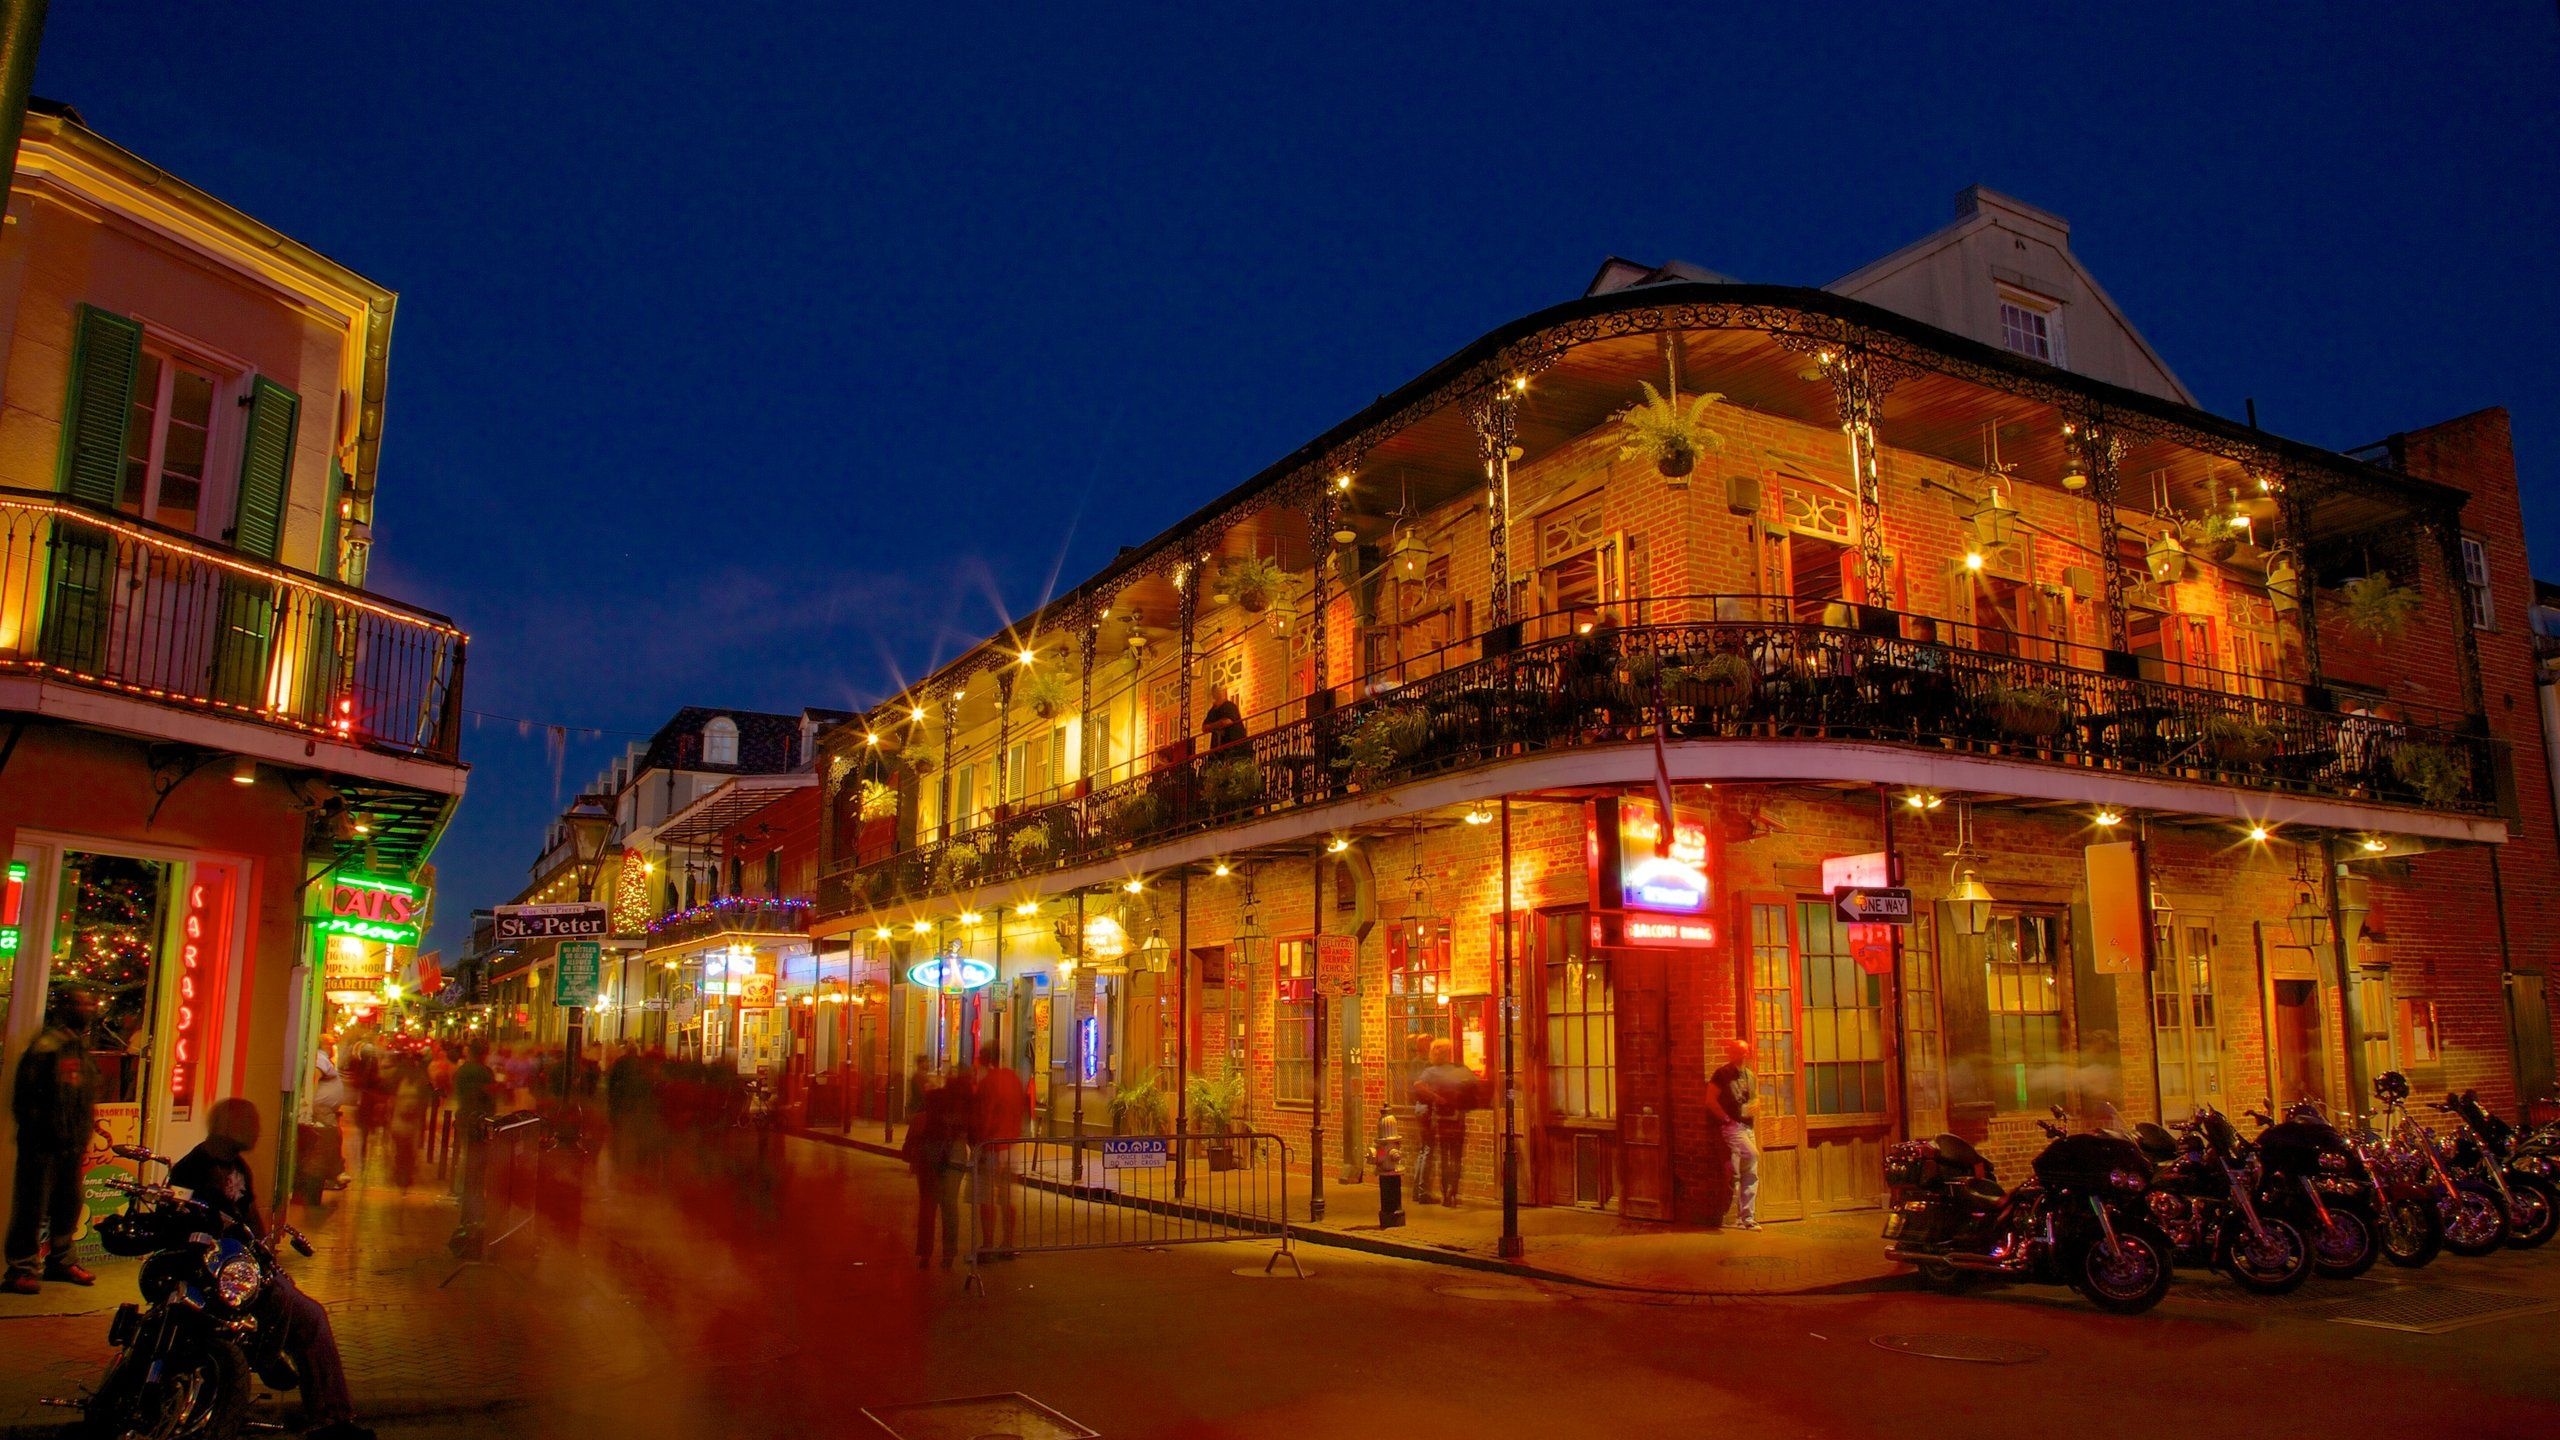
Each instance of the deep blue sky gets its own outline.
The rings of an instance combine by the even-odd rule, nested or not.
[[[2492,404],[2513,410],[2538,550],[2560,569],[2560,510],[2543,491],[2560,447],[2560,27],[2551,4],[1909,8],[1791,4],[1767,20],[1706,6],[1222,7],[1091,14],[904,5],[878,17],[811,5],[55,4],[36,88],[80,106],[96,129],[401,292],[378,518],[377,589],[454,615],[473,633],[469,704],[492,714],[643,733],[682,703],[778,709],[852,705],[1038,600],[1060,562],[1074,579],[1495,324],[1575,294],[1604,255],[1686,259],[1747,279],[1819,285],[1945,222],[1958,189],[1978,180],[2069,217],[2076,250],[2209,408],[2339,447]],[[544,740],[486,720],[468,732],[472,792],[441,854],[445,926],[520,884],[555,796]],[[625,737],[571,746],[570,794]]]

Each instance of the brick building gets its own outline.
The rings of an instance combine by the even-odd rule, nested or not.
[[[1884,1144],[1950,1127],[2014,1161],[2048,1105],[2135,1118],[2306,1097],[2352,1110],[2383,1068],[2513,1105],[2549,1089],[2548,937],[2506,922],[2559,879],[2514,465],[2497,411],[2336,454],[2205,414],[2074,258],[2061,220],[1974,188],[1948,228],[1823,291],[1736,284],[1691,267],[1608,262],[1586,295],[1488,334],[823,742],[818,937],[888,1003],[869,1086],[999,1043],[1059,1130],[1180,1123],[1185,1080],[1241,1075],[1250,1120],[1349,1173],[1435,1039],[1511,1099],[1473,1118],[1469,1196],[1498,1194],[1504,1127],[1517,1133],[1521,1199],[1697,1223],[1723,1210],[1705,1081],[1726,1042],[1748,1041],[1762,1079],[1763,1213],[1774,1219],[1876,1203]],[[1846,894],[1909,889],[1910,924],[1849,921]]]

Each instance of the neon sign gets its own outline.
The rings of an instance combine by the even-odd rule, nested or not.
[[[399,945],[416,945],[422,937],[421,921],[427,908],[428,892],[422,887],[391,878],[352,873],[333,875],[328,892],[329,915],[315,923],[319,933]]]
[[[933,957],[918,962],[908,968],[907,977],[912,984],[935,990],[953,989],[964,991],[980,989],[992,983],[996,977],[996,968],[988,962],[966,957]]]
[[[1675,813],[1671,843],[1664,847],[1660,818],[1654,805],[1620,802],[1617,817],[1617,872],[1621,908],[1677,915],[1703,915],[1710,908],[1711,888],[1708,878],[1708,829],[1705,820]]]
[[[0,891],[0,955],[14,955],[20,946],[24,884],[29,870],[24,862],[11,862],[6,869],[5,889]]]
[[[188,886],[183,911],[176,979],[177,991],[169,1079],[172,1119],[191,1119],[204,1052],[210,1043],[210,1026],[206,1023],[218,1003],[215,962],[229,926],[230,872],[198,867]]]

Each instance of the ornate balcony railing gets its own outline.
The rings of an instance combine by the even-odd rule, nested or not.
[[[653,949],[679,946],[729,935],[790,937],[807,934],[812,904],[806,899],[786,898],[722,897],[659,917],[647,926],[647,947]]]
[[[861,866],[833,856],[821,883],[819,913],[834,916],[1064,868],[1187,834],[1524,755],[1578,747],[1649,743],[1657,729],[1673,741],[1757,738],[1853,740],[2278,792],[2485,814],[2496,810],[2497,762],[2490,739],[2437,725],[2320,708],[1907,636],[1920,627],[1872,613],[1859,628],[1770,621],[1716,620],[1595,628],[1441,668],[1330,712],[1274,724],[1242,740]]]
[[[0,488],[0,674],[21,673],[256,722],[367,747],[448,762],[458,758],[466,636],[446,619],[237,554],[142,520],[86,507],[57,494]]]

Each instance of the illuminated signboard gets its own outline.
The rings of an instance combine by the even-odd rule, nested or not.
[[[229,927],[231,875],[228,870],[198,866],[186,890],[178,955],[176,1008],[169,1073],[170,1113],[174,1120],[191,1119],[203,1057],[211,1039],[209,1022],[218,1004],[219,959]]]
[[[1704,916],[1711,907],[1707,819],[1689,812],[1676,812],[1670,844],[1664,845],[1657,807],[1649,803],[1620,801],[1616,817],[1616,882],[1621,909],[1671,915]]]
[[[322,935],[341,935],[395,945],[416,945],[422,936],[422,920],[428,905],[428,893],[423,887],[386,877],[343,872],[333,876],[328,891],[328,915],[314,923]]]
[[[20,945],[24,885],[29,869],[24,862],[11,862],[6,869],[5,890],[0,890],[0,955],[15,954]]]
[[[988,985],[997,977],[995,967],[988,962],[966,957],[935,957],[917,962],[908,969],[907,977],[912,984],[931,989],[977,990]]]
[[[1716,940],[1716,932],[1712,923],[1702,919],[1667,917],[1660,918],[1631,914],[1625,918],[1622,929],[1624,943],[1630,945],[1663,946],[1712,946]]]

